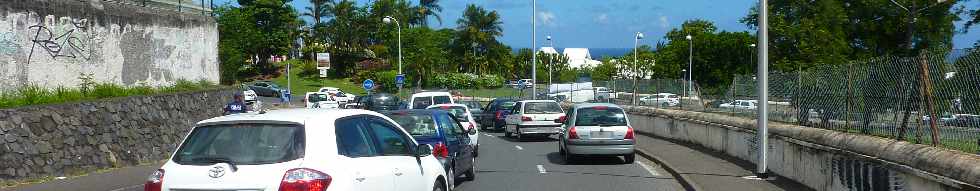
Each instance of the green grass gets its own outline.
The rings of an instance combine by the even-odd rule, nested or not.
[[[297,95],[304,94],[307,92],[316,92],[322,87],[335,87],[340,88],[343,92],[353,93],[357,95],[365,95],[366,91],[362,88],[360,83],[351,83],[348,78],[340,79],[316,78],[306,77],[302,77],[295,73],[291,73],[290,76],[291,76],[292,94]],[[287,80],[285,76],[281,76],[269,80],[283,88],[287,88]]]
[[[481,89],[459,90],[464,96],[469,97],[484,97],[488,98],[505,97],[514,97],[520,95],[521,90],[508,87],[502,87],[504,88],[488,89]],[[530,91],[531,90],[526,90],[525,94]]]
[[[121,97],[143,95],[150,95],[164,93],[171,93],[193,91],[215,88],[219,86],[205,80],[195,82],[183,80],[178,80],[173,86],[153,87],[142,85],[127,87],[109,83],[95,84],[90,87],[71,88],[63,87],[48,89],[35,85],[28,85],[9,92],[0,92],[0,108],[9,108],[33,105],[62,103],[93,100],[117,97]]]

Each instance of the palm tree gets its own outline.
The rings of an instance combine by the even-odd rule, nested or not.
[[[321,24],[321,19],[325,17],[331,17],[332,15],[331,10],[336,3],[332,0],[310,0],[312,5],[305,8],[306,12],[301,14],[301,16],[305,16],[310,17],[314,20],[314,26]]]
[[[420,22],[421,26],[428,27],[428,22],[427,18],[430,16],[434,17],[438,21],[441,26],[442,20],[440,16],[439,16],[437,12],[441,12],[442,8],[439,4],[439,0],[420,0],[420,5],[416,8],[420,11],[418,13],[421,18]]]
[[[496,38],[502,35],[502,23],[499,14],[495,11],[489,11],[471,3],[464,11],[462,16],[457,22],[457,30],[460,34],[458,35],[461,43],[457,43],[459,50],[471,50],[475,54],[471,54],[474,58],[468,59],[470,62],[470,69],[483,68],[487,67],[478,66],[475,58],[476,51],[485,55],[490,46],[497,43]],[[465,66],[460,66],[460,71],[464,70]],[[472,48],[471,44],[476,46]]]

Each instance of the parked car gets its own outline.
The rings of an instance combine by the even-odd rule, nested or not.
[[[248,88],[254,91],[258,96],[271,97],[279,97],[282,92],[282,88],[281,88],[276,84],[272,82],[266,81],[258,81],[248,85]]]
[[[396,96],[391,94],[385,93],[375,93],[368,96],[361,96],[365,99],[362,99],[361,105],[363,109],[374,111],[385,111],[398,110],[402,108],[400,108],[401,100]]]
[[[569,118],[560,120],[563,124],[559,138],[559,153],[566,163],[572,163],[578,156],[587,155],[604,155],[623,156],[625,163],[633,163],[635,160],[635,153],[634,148],[635,144],[634,131],[630,124],[626,114],[623,109],[616,105],[603,103],[590,103],[588,104],[578,104],[573,106],[568,112]]]
[[[338,88],[334,87],[323,87],[319,89],[319,92],[330,93],[328,94],[333,94],[334,98],[339,104],[344,105],[353,102],[356,97],[355,95],[350,93],[344,92]]]
[[[348,109],[362,109],[365,101],[366,101],[365,97],[369,97],[367,96],[357,96],[359,97],[355,97],[355,99],[351,102],[349,102],[341,107]]]
[[[468,135],[476,134],[475,131],[466,131],[463,126],[460,126],[458,121],[447,112],[442,110],[426,110],[415,109],[407,110],[389,111],[385,113],[404,128],[411,136],[421,144],[425,144],[434,145],[433,155],[440,161],[446,174],[449,175],[448,181],[451,190],[456,181],[457,177],[464,176],[469,180],[474,180],[476,173],[476,165],[475,148],[469,142],[471,141]]]
[[[639,98],[640,105],[651,105],[665,107],[672,107],[680,105],[680,100],[678,95],[670,93],[660,93],[656,94]]]
[[[169,160],[149,176],[144,186],[147,191],[178,190],[297,190],[317,187],[321,190],[449,190],[449,185],[441,163],[432,153],[437,152],[431,145],[419,144],[393,120],[378,113],[362,110],[328,110],[286,109],[263,112],[231,115],[204,120],[195,125]]]
[[[408,105],[413,109],[424,109],[431,105],[440,104],[455,104],[454,99],[453,101],[452,96],[449,92],[441,91],[436,92],[426,92],[416,93],[412,95],[410,101],[409,99]]]
[[[257,100],[257,95],[254,90],[249,89],[245,89],[243,92],[243,100],[244,100],[246,104],[252,104],[256,102]]]
[[[740,110],[753,110],[757,109],[757,100],[736,100],[734,101],[729,103],[721,104],[718,106],[721,108],[726,108]]]
[[[980,115],[968,114],[955,114],[954,117],[949,123],[954,126],[965,127],[969,127],[980,128]]]
[[[504,121],[505,117],[511,110],[518,100],[514,99],[506,98],[497,98],[488,103],[486,113],[488,114],[477,120],[481,123],[481,127],[485,129],[502,130],[505,123]]]
[[[534,87],[534,83],[532,79],[522,79],[518,80],[516,85],[519,86],[524,86],[520,88],[532,88]]]
[[[340,108],[339,103],[331,98],[328,94],[320,92],[307,92],[303,100],[305,104],[306,108],[325,108],[329,109],[336,108]]]
[[[474,155],[478,155],[479,145],[479,130],[478,125],[475,120],[472,116],[471,110],[465,105],[461,104],[439,104],[430,106],[425,109],[437,109],[446,111],[453,115],[459,123],[466,130],[472,133],[468,135],[471,140],[470,144],[474,146]]]
[[[524,139],[528,135],[540,135],[549,136],[557,133],[562,124],[558,120],[565,117],[564,111],[557,102],[550,100],[527,100],[516,102],[509,115],[506,116],[505,121],[506,125],[504,129],[504,133],[505,137],[510,137],[514,134],[519,141]]]
[[[613,98],[608,88],[604,87],[595,87],[594,90],[595,92],[594,97],[595,95],[595,100],[605,102],[603,101],[608,101],[608,99]]]

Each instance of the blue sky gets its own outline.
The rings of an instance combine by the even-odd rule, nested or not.
[[[668,31],[689,19],[703,19],[711,21],[721,30],[732,31],[743,31],[750,30],[743,24],[738,22],[757,1],[747,0],[669,0],[538,0],[536,19],[538,47],[547,44],[545,36],[550,34],[556,47],[621,48],[633,48],[633,33],[642,31],[646,37],[640,44],[655,44]],[[443,10],[440,14],[443,19],[442,26],[437,22],[430,22],[432,27],[443,28],[453,28],[467,4],[476,4],[488,9],[498,11],[502,16],[504,35],[498,40],[513,47],[531,47],[531,15],[532,9],[530,0],[440,0]],[[980,39],[980,26],[965,34],[955,34],[954,39],[954,48],[968,48]],[[309,6],[309,0],[293,0],[293,5],[298,9]],[[235,2],[235,0],[215,0],[216,5],[228,1]],[[980,2],[972,1],[970,7],[980,6]],[[362,4],[369,0],[357,0]],[[958,28],[963,23],[957,23]]]

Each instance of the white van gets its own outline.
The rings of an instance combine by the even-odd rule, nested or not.
[[[425,109],[429,106],[439,104],[455,104],[454,100],[452,99],[452,95],[448,92],[423,92],[417,93],[412,95],[408,103],[409,109]]]

